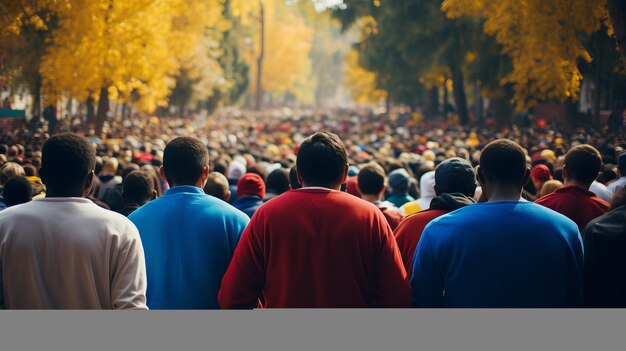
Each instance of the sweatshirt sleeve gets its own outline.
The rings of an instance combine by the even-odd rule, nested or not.
[[[144,252],[138,230],[131,224],[123,237],[127,239],[122,241],[118,250],[118,255],[117,262],[111,284],[111,300],[113,309],[137,309],[144,310],[148,309],[146,303],[146,297],[147,279]]]
[[[376,265],[376,272],[374,294],[374,307],[401,308],[411,307],[411,295],[406,272],[402,260],[399,250],[391,229],[389,225],[383,217],[379,223],[378,228],[381,240]],[[379,216],[382,217],[382,212]]]
[[[443,307],[443,291],[444,289],[442,279],[439,272],[439,268],[436,261],[433,247],[430,238],[432,231],[431,225],[428,225],[424,231],[416,249],[413,264],[413,271],[410,279],[413,297],[413,303],[415,307],[421,307],[434,308]]]
[[[256,220],[259,216],[255,216],[243,233],[239,242],[234,252],[233,258],[222,280],[221,286],[218,295],[218,301],[221,309],[251,309],[257,307],[257,303],[263,287],[265,274],[263,253],[255,235]]]

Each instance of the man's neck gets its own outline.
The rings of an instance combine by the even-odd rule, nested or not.
[[[372,203],[376,202],[381,201],[382,196],[380,195],[376,195],[362,194],[362,199],[364,199],[364,200]]]
[[[63,191],[56,191],[52,189],[48,189],[46,193],[46,198],[56,198],[77,197],[86,197],[84,193],[75,191],[69,191],[71,192]]]
[[[495,187],[488,196],[488,202],[503,201],[519,201],[521,198],[521,189],[516,189],[512,187]]]
[[[564,186],[575,186],[583,189],[584,190],[589,190],[591,183],[587,184],[583,183],[573,179],[566,179],[564,183]]]

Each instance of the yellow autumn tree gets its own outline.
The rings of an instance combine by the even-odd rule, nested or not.
[[[512,83],[514,87],[514,98],[519,111],[533,105],[540,99],[553,99],[564,101],[569,98],[577,99],[582,75],[577,66],[577,60],[591,61],[591,57],[582,44],[579,33],[590,34],[599,29],[603,23],[609,24],[605,0],[474,0],[445,0],[442,4],[442,8],[450,18],[457,18],[461,16],[473,16],[484,17],[485,21],[484,29],[487,34],[493,35],[503,48],[503,52],[511,57],[513,66],[512,72],[501,83]]]
[[[199,53],[206,53],[206,29],[210,26],[221,26],[221,6],[219,0],[135,0],[131,1],[113,0],[66,0],[59,10],[59,29],[54,33],[53,44],[42,64],[41,70],[45,80],[45,88],[51,93],[67,93],[83,101],[90,101],[99,95],[99,104],[96,131],[101,130],[110,98],[129,99],[133,96],[140,98],[134,104],[143,111],[150,111],[167,103],[166,99],[174,84],[174,76],[183,63],[193,67]],[[220,72],[208,72],[217,76]]]
[[[253,96],[257,96],[257,88],[258,60],[261,55],[261,81],[262,93],[266,93],[276,97],[282,96],[287,93],[291,93],[300,101],[306,103],[312,102],[314,98],[313,89],[308,88],[311,78],[311,60],[309,56],[313,38],[313,30],[307,26],[303,18],[299,16],[293,8],[286,4],[284,0],[234,0],[233,5],[233,13],[240,18],[250,34],[246,48],[242,48],[246,55],[246,59],[250,67],[250,89]]]
[[[359,52],[355,49],[351,49],[346,56],[346,67],[344,75],[344,84],[349,90],[355,102],[364,104],[369,103],[379,103],[386,99],[387,92],[377,88],[376,81],[377,78],[375,73],[362,68],[359,63]]]

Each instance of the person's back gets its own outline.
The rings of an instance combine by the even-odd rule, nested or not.
[[[418,307],[489,307],[493,308],[512,307],[575,307],[580,305],[582,296],[582,242],[575,223],[564,216],[544,207],[520,199],[521,190],[529,175],[523,150],[511,141],[500,139],[487,145],[481,155],[478,177],[488,202],[467,206],[436,219],[426,226],[418,245],[414,260],[412,281],[414,304]]]
[[[169,143],[164,152],[162,174],[172,186],[164,195],[146,204],[134,212],[129,217],[139,230],[144,246],[148,278],[147,303],[151,309],[218,309],[217,294],[221,279],[228,266],[241,234],[248,222],[247,216],[224,202],[205,194],[203,188],[208,177],[208,154],[204,145],[195,139],[187,138],[177,138]]]
[[[266,203],[256,212],[244,234],[222,283],[218,299],[222,308],[254,308],[257,304],[257,299],[262,296],[265,307],[273,308],[394,307],[406,307],[410,305],[410,291],[397,247],[390,228],[380,210],[374,205],[338,190],[347,177],[347,154],[341,141],[333,134],[324,132],[315,134],[304,141],[298,152],[298,173],[304,188],[285,193]]]
[[[94,151],[85,139],[71,134],[60,134],[49,139],[44,146],[41,176],[48,189],[47,197],[5,210],[0,215],[0,265],[2,281],[1,300],[5,308],[36,309],[146,309],[145,299],[146,279],[143,249],[139,235],[134,225],[121,215],[102,209],[83,197],[90,185],[95,157]]]
[[[563,168],[563,176],[565,180],[565,186],[537,200],[536,203],[542,205],[560,213],[573,220],[578,226],[582,234],[585,226],[593,219],[605,213],[610,207],[607,202],[599,198],[593,193],[589,191],[589,187],[597,177],[601,168],[601,158],[600,154],[596,149],[589,145],[580,145],[571,149],[567,154],[565,158],[565,164]]]
[[[616,200],[613,204],[613,209],[605,214],[591,221],[586,227],[584,240],[585,248],[584,273],[584,303],[586,307],[601,308],[626,308],[626,257],[624,253],[626,249],[626,189],[622,189],[620,193],[616,194]]]

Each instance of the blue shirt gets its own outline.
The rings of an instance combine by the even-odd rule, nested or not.
[[[164,195],[146,204],[131,214],[129,218],[139,230],[145,253],[148,285],[147,292],[147,304],[150,309],[218,309],[217,296],[222,278],[229,264],[239,239],[249,220],[245,214],[222,201],[204,194],[203,190],[194,186],[178,186],[166,191]]]
[[[433,220],[425,228],[416,250],[411,281],[414,305],[418,307],[456,307],[465,308],[488,307],[495,308],[522,307],[580,307],[582,295],[582,280],[583,250],[581,237],[575,223],[561,214],[531,202],[511,201],[499,201],[470,205]]]

